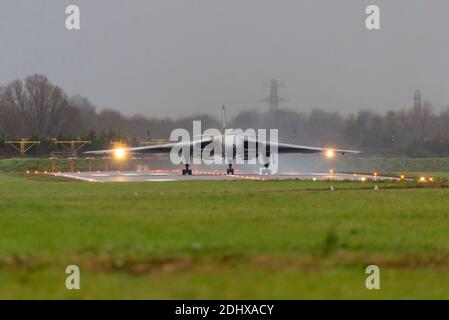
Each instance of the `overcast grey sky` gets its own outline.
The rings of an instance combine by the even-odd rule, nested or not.
[[[0,6],[0,84],[34,73],[44,73],[69,94],[83,94],[100,108],[113,108],[128,114],[140,113],[145,115],[180,116],[203,111],[217,116],[219,106],[225,103],[233,114],[244,108],[267,108],[260,100],[268,95],[268,89],[262,86],[272,78],[280,79],[287,85],[280,93],[290,100],[284,106],[298,110],[309,110],[314,107],[345,112],[369,108],[378,110],[397,109],[411,104],[414,90],[420,88],[424,97],[438,107],[449,105],[449,0],[341,0],[129,0],[2,0]],[[371,3],[381,7],[381,31],[368,31],[365,27],[365,7]],[[79,5],[81,12],[81,31],[68,31],[65,27],[65,7],[70,4]]]

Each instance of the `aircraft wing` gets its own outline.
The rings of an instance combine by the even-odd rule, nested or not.
[[[195,140],[186,142],[177,142],[155,145],[143,146],[139,147],[125,148],[120,148],[127,153],[135,154],[148,153],[152,154],[163,153],[170,153],[173,147],[185,147],[197,145],[202,148],[213,140],[213,137],[207,137]],[[106,150],[102,150],[88,151],[84,152],[85,154],[102,155],[111,154],[115,153],[118,149],[108,149]]]
[[[331,151],[335,153],[343,154],[358,154],[362,153],[360,151],[343,149],[326,148],[314,147],[299,145],[282,143],[278,143],[278,152],[281,153],[325,153]]]
[[[275,143],[273,144],[269,141],[258,141],[258,143],[266,146],[267,150],[271,147],[277,147],[277,149],[279,154],[294,153],[298,153],[315,154],[331,152],[335,153],[344,154],[360,154],[361,151],[342,149],[328,148],[314,147],[301,145],[282,143]],[[253,140],[254,143],[257,140]]]

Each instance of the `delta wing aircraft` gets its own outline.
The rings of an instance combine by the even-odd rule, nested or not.
[[[126,157],[127,154],[167,154],[171,153],[173,149],[180,150],[182,160],[180,163],[184,164],[183,175],[191,175],[192,171],[190,167],[195,149],[202,151],[208,150],[207,157],[218,157],[223,159],[228,166],[227,170],[227,174],[234,174],[233,164],[239,159],[248,160],[255,158],[261,160],[266,171],[270,173],[270,164],[274,161],[273,154],[273,150],[279,154],[299,153],[308,154],[322,154],[329,158],[333,157],[337,154],[359,154],[360,151],[340,149],[313,147],[293,144],[281,143],[270,140],[261,140],[258,136],[240,132],[226,128],[226,115],[224,105],[222,117],[223,123],[223,130],[221,134],[195,137],[189,141],[185,141],[138,147],[126,148],[120,148],[105,150],[87,151],[86,154],[103,155],[111,154],[120,159]],[[220,154],[217,155],[212,146],[219,146]],[[187,154],[181,150],[188,150]],[[204,157],[203,152],[200,156]]]

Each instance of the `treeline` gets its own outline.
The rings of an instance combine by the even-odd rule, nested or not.
[[[62,148],[51,142],[51,138],[69,140],[74,138],[93,141],[85,150],[109,148],[112,141],[124,141],[131,145],[138,145],[144,141],[159,138],[167,139],[174,128],[192,129],[192,120],[202,120],[203,128],[221,128],[221,119],[208,115],[195,115],[181,119],[169,118],[150,118],[140,115],[126,116],[117,111],[106,109],[99,110],[86,98],[78,95],[69,97],[62,89],[52,83],[43,75],[34,74],[22,80],[16,80],[0,88],[0,153],[4,155],[12,154],[13,150],[4,144],[5,139],[24,137],[34,139],[40,139],[41,143],[31,154],[47,154]],[[421,106],[409,107],[381,114],[373,111],[361,111],[355,114],[343,115],[338,112],[329,112],[317,109],[307,112],[299,112],[291,110],[282,110],[261,112],[255,109],[241,112],[231,119],[229,126],[242,129],[251,128],[278,128],[281,141],[307,145],[334,146],[358,149],[370,154],[388,154],[418,156],[425,155],[449,155],[449,107],[438,111],[429,103],[425,103]]]

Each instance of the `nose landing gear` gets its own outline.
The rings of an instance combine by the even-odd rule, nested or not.
[[[228,166],[227,172],[228,176],[230,173],[230,175],[234,175],[234,169],[232,168],[232,164],[228,164],[229,168]]]
[[[185,164],[185,169],[182,170],[182,175],[192,175],[192,170],[190,169],[189,168],[190,165],[189,164]]]

